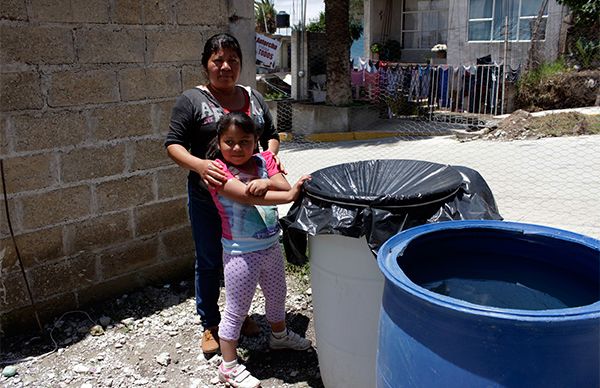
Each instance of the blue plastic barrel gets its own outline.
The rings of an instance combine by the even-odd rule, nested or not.
[[[379,344],[377,356],[377,387],[600,387],[600,240],[549,227],[501,221],[452,221],[414,227],[392,237],[379,250],[378,263],[385,280],[379,324]]]

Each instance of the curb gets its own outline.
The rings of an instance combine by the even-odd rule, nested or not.
[[[398,131],[360,131],[358,132],[341,132],[319,133],[295,136],[291,133],[283,132],[279,133],[280,141],[291,141],[295,139],[301,139],[316,142],[333,142],[342,141],[365,140],[387,138],[404,137],[408,136],[413,137],[426,137],[431,136],[431,134],[419,133],[414,133]]]

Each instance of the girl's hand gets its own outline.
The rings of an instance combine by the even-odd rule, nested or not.
[[[285,175],[287,175],[287,171],[282,163],[280,157],[274,154],[273,153],[273,157],[280,171]]]
[[[217,187],[223,185],[226,181],[226,176],[221,165],[215,161],[209,160],[203,160],[204,163],[202,164],[201,168],[198,172],[205,184],[210,186]]]
[[[304,182],[311,179],[311,175],[303,175],[294,185],[291,190],[292,197],[292,201],[296,201],[299,197],[302,190],[302,185],[303,187]]]
[[[246,187],[246,193],[250,195],[257,196],[263,196],[269,189],[269,180],[267,179],[256,179],[249,182]]]

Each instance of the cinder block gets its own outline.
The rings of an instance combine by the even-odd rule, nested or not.
[[[131,105],[112,106],[107,108],[100,108],[93,110],[91,114],[92,130],[94,139],[101,140],[110,140],[120,138],[125,138],[153,134],[151,113],[152,109],[152,104],[137,104]]]
[[[32,21],[49,22],[74,22],[105,23],[109,22],[108,13],[109,2],[105,0],[45,0],[41,1],[31,1]]]
[[[20,271],[16,271],[9,273],[3,273],[0,279],[0,312],[8,311],[26,306],[30,304],[30,301],[26,286],[25,281]]]
[[[42,114],[14,116],[14,137],[15,149],[17,152],[26,151],[33,151],[80,144],[86,141],[87,133],[87,127],[86,118],[81,111],[74,112],[70,111],[60,111],[58,112],[47,112]]]
[[[55,73],[51,75],[48,95],[48,104],[53,107],[68,106],[74,106],[88,104],[114,102],[119,100],[116,72],[104,70],[97,70],[95,71],[84,71],[76,72],[68,71]]]
[[[165,229],[180,225],[189,223],[187,213],[187,199],[181,197],[180,199],[170,200],[166,202],[152,204],[138,207],[134,209],[134,217],[136,228],[136,236],[142,236],[157,233]]]
[[[2,213],[3,215],[0,219],[0,238],[2,238],[10,235],[9,230],[8,221],[4,210],[6,205],[3,197],[4,196],[0,197],[0,209],[2,209]],[[8,203],[12,203],[12,201]]]
[[[144,31],[140,28],[112,29],[100,28],[88,28],[75,31],[75,40],[80,63],[143,63],[145,50],[145,36]]]
[[[133,171],[150,169],[171,164],[172,162],[166,153],[163,145],[164,139],[160,138],[155,139],[150,139],[140,140],[133,143],[133,158],[131,168]]]
[[[172,100],[170,100],[154,104],[153,107],[153,127],[164,137],[168,133],[171,115],[172,110],[176,100],[174,97]]]
[[[189,278],[190,274],[193,274],[194,268],[194,255],[188,256],[162,261],[157,264],[150,267],[145,267],[138,271],[138,275],[145,284],[163,284],[175,281],[179,281],[183,278]]]
[[[147,98],[155,98],[177,96],[181,91],[181,86],[179,70],[176,68],[146,68],[142,69],[126,69],[119,72],[119,79],[121,98],[125,101],[146,99]]]
[[[60,159],[61,163],[61,177],[63,182],[72,182],[114,175],[123,173],[125,169],[125,144],[118,144],[100,147],[79,147],[61,155]]]
[[[11,115],[5,114],[0,113],[0,157],[3,157],[9,153],[10,144],[9,143],[9,136],[8,132],[11,125],[13,121]],[[10,136],[13,137],[15,136]]]
[[[158,190],[158,195],[159,199],[162,199],[182,196],[187,194],[187,179],[188,171],[176,165],[171,168],[161,170],[157,172]]]
[[[147,175],[143,176],[135,176],[113,180],[99,184],[96,189],[99,212],[105,212],[130,208],[134,206],[138,206],[154,199],[152,184],[152,176]]]
[[[0,52],[0,61],[4,64],[18,63],[35,64],[66,64],[73,63],[75,59],[75,54],[71,29],[59,27],[16,26],[2,25],[0,28],[0,36],[2,36],[2,49]]]
[[[177,23],[183,25],[223,25],[227,24],[227,2],[204,2],[203,6],[198,6],[198,0],[179,0],[176,4]]]
[[[54,155],[49,153],[47,154],[40,154],[29,156],[9,157],[4,160],[4,168],[6,187],[8,193],[14,193],[43,188],[57,184],[56,168],[54,164]]]
[[[101,278],[105,280],[113,277],[130,273],[142,267],[150,265],[157,262],[158,239],[145,239],[147,240],[132,241],[110,249],[103,252],[98,255],[99,265],[101,269]]]
[[[78,301],[80,308],[92,303],[105,301],[111,298],[116,298],[124,294],[140,288],[145,285],[139,275],[138,271],[124,275],[116,277],[108,280],[104,280],[87,288],[81,289],[76,291]]]
[[[169,28],[158,31],[149,31],[147,34],[148,56],[149,62],[154,63],[184,61],[196,61],[200,62],[202,48],[203,50],[205,36],[200,31],[182,31]]]
[[[21,334],[29,330],[33,330],[38,329],[37,321],[35,317],[35,310],[39,311],[39,317],[42,325],[51,324],[60,314],[70,310],[74,310],[78,307],[74,292],[62,294],[37,303],[35,309],[31,305],[0,314],[0,327],[4,334]]]
[[[91,202],[91,189],[86,185],[67,188],[63,188],[48,192],[39,194],[33,194],[16,199],[21,203],[22,209],[22,220],[24,229],[30,229],[52,225],[69,220],[80,218],[90,214]]]
[[[66,232],[68,239],[67,244],[68,250],[67,254],[72,254],[79,251],[83,251],[104,246],[110,246],[127,240],[131,238],[133,234],[129,225],[129,212],[120,212],[97,217],[80,222],[70,224],[65,226]]]
[[[0,73],[0,111],[6,111],[32,109],[41,109],[44,105],[41,90],[40,77],[38,73],[34,72],[17,72],[13,73]]]
[[[191,226],[189,224],[177,230],[166,232],[161,234],[161,239],[166,257],[170,258],[181,257],[185,257],[189,256],[194,257],[194,244],[192,236]]]
[[[84,254],[36,267],[27,271],[28,277],[31,282],[32,294],[36,300],[42,300],[56,294],[68,292],[96,283],[97,279],[96,268],[96,256]]]
[[[183,89],[186,90],[197,86],[206,84],[208,81],[206,74],[206,72],[202,66],[183,66],[182,73]]]
[[[143,0],[143,20],[145,25],[155,25],[172,24],[174,18],[174,14],[172,11],[172,1],[168,0]]]
[[[27,20],[27,9],[25,0],[3,0],[0,4],[0,18],[4,19],[13,20]]]
[[[64,256],[63,245],[63,227],[59,226],[38,230],[33,232],[16,235],[15,239],[24,267],[29,268]],[[10,236],[0,240],[0,252],[4,249],[4,258],[0,263],[0,270],[5,270],[19,268],[14,244]]]
[[[119,24],[142,24],[142,0],[115,0],[112,10],[112,22]]]

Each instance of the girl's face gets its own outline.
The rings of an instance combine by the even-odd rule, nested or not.
[[[220,134],[219,143],[219,148],[225,161],[236,166],[241,166],[248,162],[254,153],[256,145],[256,138],[254,134],[245,132],[240,128],[232,123],[231,125]]]
[[[208,61],[207,66],[208,79],[211,85],[218,89],[229,89],[234,87],[238,80],[241,69],[241,64],[240,59],[235,50],[227,48],[219,49],[219,50],[211,55]]]

